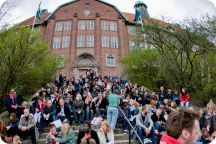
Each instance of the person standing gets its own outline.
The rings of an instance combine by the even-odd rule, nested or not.
[[[116,87],[113,89],[113,93],[110,94],[108,98],[109,106],[108,104],[107,113],[107,119],[110,124],[110,125],[113,130],[115,129],[118,116],[118,106],[120,97],[119,95],[119,91],[117,87]]]

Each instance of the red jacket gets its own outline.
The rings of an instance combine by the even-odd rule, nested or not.
[[[184,97],[182,94],[182,91],[180,94],[180,102],[186,101],[187,103],[190,99],[190,97],[189,93],[186,92]]]
[[[41,112],[46,105],[46,102],[42,102],[40,109]]]
[[[160,142],[160,144],[182,144],[182,143],[172,137],[171,137],[166,134],[164,134],[161,139]]]

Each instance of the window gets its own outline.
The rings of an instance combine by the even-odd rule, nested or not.
[[[62,31],[62,29],[63,23],[61,22],[57,22],[55,26],[55,31],[57,32]]]
[[[117,23],[115,22],[110,22],[110,30],[113,31],[117,31]]]
[[[82,20],[78,22],[78,29],[81,30],[85,30],[85,28],[86,22]]]
[[[116,37],[111,37],[111,47],[114,48],[118,48],[118,38]]]
[[[62,39],[62,48],[69,48],[70,44],[70,36],[64,36]]]
[[[148,48],[153,49],[156,47],[152,44],[148,44]]]
[[[61,47],[61,37],[54,37],[53,42],[53,49],[56,49]]]
[[[135,27],[129,26],[128,29],[128,33],[131,35],[135,35]]]
[[[71,21],[65,21],[64,24],[64,31],[70,31],[71,29]]]
[[[115,67],[115,60],[114,56],[110,56],[112,55],[106,57],[106,63],[107,67]]]
[[[94,30],[94,21],[88,21],[86,22],[87,30]]]
[[[109,30],[109,23],[106,21],[102,21],[101,24],[101,30]]]
[[[64,68],[65,66],[66,60],[65,62],[65,57],[66,56],[62,55],[61,54],[59,63],[58,68]]]
[[[135,42],[131,40],[129,42],[129,47],[130,51],[132,51],[135,45]]]
[[[148,45],[144,42],[143,42],[139,44],[139,47],[142,48],[146,48],[147,46]]]
[[[80,36],[80,34],[77,38],[77,47],[84,47],[85,45],[85,36]]]
[[[89,47],[94,47],[94,36],[92,35],[87,35],[86,40],[86,46]]]
[[[109,36],[102,36],[102,47],[109,47]]]

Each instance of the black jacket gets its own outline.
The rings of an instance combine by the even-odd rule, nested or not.
[[[107,98],[103,98],[101,101],[101,102],[98,107],[99,109],[103,108],[101,109],[106,109],[106,108],[108,105],[109,104]],[[96,103],[96,106],[99,101],[99,99],[97,99],[95,103]]]
[[[44,114],[49,114],[50,116],[54,114],[55,116],[56,112],[56,109],[53,105],[52,107],[48,109],[48,108],[49,107],[45,106],[42,111],[41,114],[42,117]]]
[[[69,108],[65,103],[64,108],[64,112],[66,117],[69,118],[70,116],[70,109]],[[56,114],[60,113],[61,111],[61,107],[59,106],[57,106],[56,110]]]
[[[93,130],[90,131],[91,135],[91,138],[95,140],[96,142],[96,144],[100,144],[99,141],[99,139],[97,133]],[[81,140],[85,135],[84,131],[81,131],[78,133],[77,144],[80,144],[81,142]]]
[[[163,115],[161,113],[160,117],[157,117],[156,113],[155,111],[151,117],[152,121],[155,123],[157,121],[163,121],[165,124],[166,121]]]

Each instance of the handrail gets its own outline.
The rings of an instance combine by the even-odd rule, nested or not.
[[[142,144],[144,144],[142,140],[141,139],[132,125],[129,120],[126,116],[122,109],[119,107],[118,107],[120,111],[124,117],[131,128],[137,137],[139,142]],[[129,138],[130,136],[130,130],[129,132]]]

